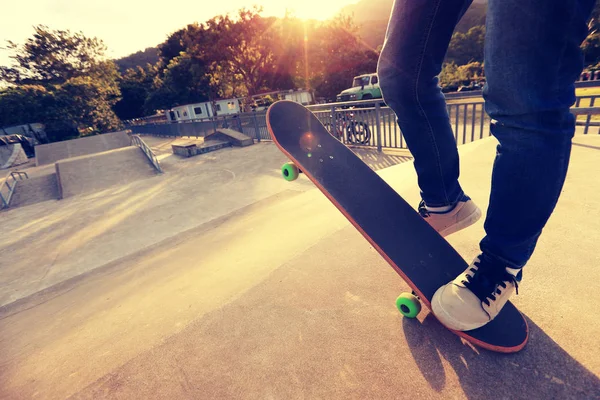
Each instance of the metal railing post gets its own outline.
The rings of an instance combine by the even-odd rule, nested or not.
[[[589,115],[586,118],[586,123],[584,129],[584,133],[582,134],[587,135],[588,133],[589,127],[591,119],[591,115],[587,114]],[[592,108],[594,107],[595,99],[596,97],[595,96],[591,97],[591,98],[589,107]]]
[[[215,133],[217,132],[217,128],[216,117],[211,118],[212,120],[214,132]]]
[[[375,113],[376,125],[377,145],[377,150],[380,154],[382,151],[381,135],[380,116],[380,104],[378,100],[375,104]]]
[[[0,208],[8,208],[14,192],[17,185],[18,181],[21,181],[25,179],[29,179],[27,172],[13,171],[8,174],[5,179],[2,185],[0,185],[1,190],[5,185],[8,189],[8,194],[7,192],[6,197],[0,193]],[[9,183],[12,178],[13,183],[12,185]]]
[[[338,133],[338,123],[336,117],[336,113],[335,106],[331,106],[331,118],[330,122],[331,130],[333,130],[329,133],[335,137],[337,137]],[[346,139],[344,136],[344,132],[341,132],[341,141],[346,144]],[[327,119],[326,116],[325,119]]]
[[[258,143],[259,142],[261,141],[260,134],[257,117],[256,112],[255,110],[253,113],[253,114],[255,129],[255,135],[257,139]]]
[[[237,119],[239,131],[241,133],[243,133],[243,127],[241,119],[241,116],[239,116],[235,119]]]

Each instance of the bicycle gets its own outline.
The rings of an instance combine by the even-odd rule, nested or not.
[[[323,124],[330,133],[339,140],[344,142],[344,134],[348,143],[357,144],[368,144],[371,138],[371,133],[367,124],[361,121],[356,120],[354,113],[336,113],[335,118],[331,115],[330,116],[331,120],[335,120],[335,125],[329,122]]]

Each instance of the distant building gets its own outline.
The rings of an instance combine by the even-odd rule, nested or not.
[[[313,94],[307,90],[290,90],[288,91],[276,91],[258,94],[243,98],[220,99],[212,101],[181,105],[166,111],[166,120],[170,122],[180,122],[205,119],[214,117],[239,114],[243,112],[260,111],[266,110],[274,101],[281,100],[290,100],[305,105],[314,104]]]
[[[303,105],[309,105],[315,103],[312,92],[307,90],[300,89],[298,90],[274,91],[257,94],[250,97],[246,98],[246,102],[250,104],[250,108],[255,111],[261,111],[265,110],[274,102],[280,100],[287,100],[296,102]]]
[[[237,114],[241,113],[240,103],[239,99],[221,99],[213,102],[206,102],[182,105],[173,108],[167,111],[167,120],[172,122],[202,119],[217,116]]]

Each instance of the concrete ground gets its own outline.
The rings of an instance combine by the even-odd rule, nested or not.
[[[38,203],[27,207],[11,209],[2,213],[2,237],[0,244],[3,267],[0,271],[0,306],[7,304],[119,259],[134,252],[150,247],[164,240],[282,192],[300,192],[313,188],[309,182],[301,181],[289,183],[281,179],[279,167],[286,159],[272,144],[252,145],[248,150],[228,149],[188,159],[165,153],[161,154],[164,174],[86,195]]]
[[[502,355],[473,348],[440,326],[424,309],[417,320],[403,319],[395,309],[394,299],[409,288],[314,186],[304,178],[288,184],[279,177],[279,168],[285,157],[269,142],[184,159],[173,156],[164,139],[147,139],[158,152],[166,174],[95,194],[42,203],[2,213],[0,285],[0,399],[33,399],[271,398],[484,399],[593,399],[600,393],[600,351],[596,343],[600,325],[595,311],[600,302],[597,242],[600,235],[600,181],[597,170],[600,137],[577,137],[567,181],[560,201],[525,272],[525,279],[514,301],[530,322],[530,344],[519,354]],[[492,138],[461,147],[461,184],[482,208],[486,209],[494,145]],[[419,197],[411,162],[380,170],[381,175],[414,205]],[[484,228],[482,222],[448,239],[467,260],[474,256]]]

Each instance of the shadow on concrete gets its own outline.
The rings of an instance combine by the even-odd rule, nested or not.
[[[350,149],[364,162],[375,171],[386,168],[409,161],[414,160],[408,151],[402,150],[379,152],[375,149],[356,148],[354,147]]]
[[[504,398],[511,399],[557,398],[564,399],[590,399],[600,393],[600,379],[573,358],[548,336],[530,319],[526,317],[530,330],[529,342],[521,352],[513,354],[501,354],[474,347],[448,332],[435,318],[432,314],[428,314],[423,320],[403,318],[402,324],[409,349],[423,376],[434,390],[441,392],[447,382],[442,361],[442,357],[450,364],[455,372],[467,398],[476,399]]]
[[[576,146],[588,148],[598,150],[600,150],[600,147],[586,144],[574,143],[571,144],[574,146]]]

